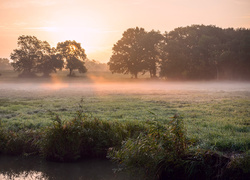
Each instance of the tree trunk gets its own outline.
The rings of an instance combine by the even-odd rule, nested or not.
[[[70,71],[69,76],[72,76],[73,69],[69,69]]]
[[[138,73],[135,73],[134,75],[136,80],[138,77]]]

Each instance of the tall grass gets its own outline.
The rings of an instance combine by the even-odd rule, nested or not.
[[[119,164],[119,169],[123,168],[137,174],[139,173],[143,175],[145,179],[220,179],[237,178],[245,179],[250,175],[249,160],[249,155],[241,155],[241,158],[230,159],[230,157],[222,155],[217,152],[204,149],[198,149],[193,146],[193,141],[187,138],[182,117],[175,115],[169,123],[149,122],[150,125],[146,132],[141,133],[137,138],[129,138],[123,142],[121,148],[109,151],[108,157]],[[232,174],[233,171],[236,174]]]
[[[129,122],[125,123],[120,123],[117,121],[113,121],[101,120],[78,111],[75,118],[70,121],[63,121],[57,115],[54,119],[53,125],[47,128],[43,131],[43,135],[40,144],[42,154],[46,159],[50,159],[60,161],[70,161],[82,158],[97,157],[101,157],[105,158],[107,153],[107,149],[114,147],[120,147],[123,140],[129,137],[137,136],[139,133],[145,129],[142,124],[136,123],[132,126]]]

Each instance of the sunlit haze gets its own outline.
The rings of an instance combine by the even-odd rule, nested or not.
[[[142,27],[149,31],[153,29],[158,30],[162,32],[174,30],[174,28],[195,24],[214,25],[223,28],[233,27],[234,28],[250,28],[250,0],[244,0],[172,0],[108,0],[104,1],[98,0],[85,1],[79,0],[0,0],[0,57],[5,58],[9,58],[10,54],[17,46],[17,38],[21,35],[29,35],[36,36],[38,39],[49,42],[51,46],[55,47],[58,42],[62,42],[66,40],[75,40],[80,43],[85,50],[88,58],[97,60],[101,62],[108,62],[112,52],[112,47],[122,36],[122,34],[126,29],[136,27]]]

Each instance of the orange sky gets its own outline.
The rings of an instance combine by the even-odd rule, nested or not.
[[[126,29],[138,26],[144,28],[148,31],[153,30],[160,30],[161,32],[170,31],[177,27],[195,24],[214,25],[224,28],[232,27],[235,28],[241,27],[250,28],[250,0],[0,0],[0,57],[9,58],[10,54],[17,46],[17,38],[21,35],[35,35],[38,39],[48,41],[52,47],[58,43],[67,40],[75,40],[81,43],[86,52],[88,58],[97,60],[101,62],[107,62],[112,54],[112,47],[122,36],[122,34]]]

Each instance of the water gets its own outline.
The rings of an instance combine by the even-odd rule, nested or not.
[[[0,156],[0,180],[32,180],[36,179],[43,180],[121,180],[134,179],[128,174],[123,172],[115,173],[113,169],[117,167],[117,166],[113,164],[109,161],[105,159],[93,159],[85,160],[80,162],[68,163],[64,163],[50,162],[43,160],[39,158],[29,157],[26,158],[20,157],[4,156]]]

